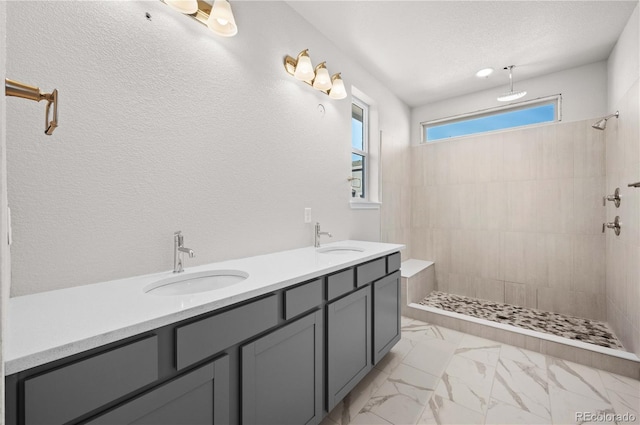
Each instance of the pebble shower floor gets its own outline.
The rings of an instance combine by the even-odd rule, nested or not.
[[[480,299],[434,291],[421,301],[420,304],[491,321],[516,326],[522,328],[551,334],[608,348],[624,350],[623,346],[606,324],[598,321],[561,314]]]

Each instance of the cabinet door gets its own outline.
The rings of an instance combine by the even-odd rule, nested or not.
[[[144,394],[87,423],[91,425],[134,424],[139,425],[196,425],[229,424],[229,358],[226,354],[224,357],[179,377]]]
[[[242,424],[248,424],[300,425],[319,423],[322,417],[322,311],[319,310],[254,341],[242,347]]]
[[[327,351],[328,409],[329,411],[371,370],[371,289],[369,285],[349,295],[327,305]]]
[[[396,272],[373,283],[373,361],[375,365],[401,338],[400,326],[400,273]]]

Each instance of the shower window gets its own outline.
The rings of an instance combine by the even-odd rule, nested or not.
[[[352,165],[351,186],[351,194],[352,198],[361,199],[366,199],[367,182],[368,140],[368,105],[354,97],[352,103]]]
[[[489,132],[544,123],[560,121],[560,103],[561,99],[559,95],[548,98],[518,103],[504,107],[481,111],[463,116],[438,120],[422,123],[422,143],[431,142],[445,139]]]

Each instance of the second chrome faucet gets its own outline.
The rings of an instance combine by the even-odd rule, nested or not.
[[[188,253],[190,259],[191,258],[195,257],[195,252],[191,249],[184,247],[184,239],[181,231],[176,231],[174,234],[174,273],[179,273],[184,271],[183,266],[182,253]]]
[[[320,248],[320,236],[322,235],[326,235],[330,237],[332,237],[331,233],[327,232],[321,232],[320,229],[320,223],[316,222],[315,226],[315,230],[314,247],[318,248],[319,246]]]

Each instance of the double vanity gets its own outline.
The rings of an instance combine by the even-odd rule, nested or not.
[[[182,273],[167,272],[13,298],[10,302],[8,340],[6,344],[6,424],[26,425],[43,424],[317,424],[400,339],[400,245],[357,241],[342,241],[317,248],[311,247],[189,268]]]

